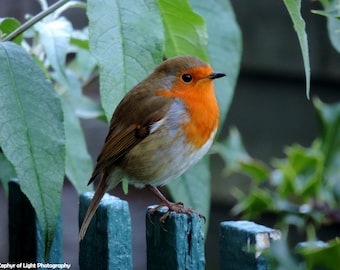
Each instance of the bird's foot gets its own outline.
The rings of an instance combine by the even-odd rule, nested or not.
[[[206,222],[206,217],[197,211],[190,208],[185,208],[183,203],[181,202],[174,203],[167,200],[164,200],[157,206],[149,210],[148,214],[151,215],[152,215],[161,208],[163,207],[167,207],[168,209],[168,211],[159,219],[160,223],[164,223],[166,219],[167,219],[171,212],[190,215],[192,214],[196,214]]]

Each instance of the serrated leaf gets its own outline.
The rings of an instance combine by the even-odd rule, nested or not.
[[[52,86],[46,79],[43,73],[32,59],[21,47],[9,42],[0,43],[0,145],[7,159],[14,165],[22,191],[27,196],[35,210],[39,221],[44,232],[46,252],[47,256],[55,233],[60,207],[61,193],[63,184],[65,159],[63,116],[60,101],[56,95]]]
[[[322,153],[319,149],[305,148],[299,145],[293,145],[286,150],[287,158],[290,168],[294,169],[295,178],[292,182],[294,192],[300,199],[307,198],[316,197],[317,191],[320,190],[322,184],[323,176],[324,157]]]
[[[172,196],[176,202],[179,201],[183,202],[185,207],[190,207],[204,215],[206,218],[206,225],[209,224],[210,200],[211,195],[210,190],[210,175],[209,158],[206,156],[196,165],[188,170],[188,171],[177,180],[174,181],[167,185]]]
[[[274,205],[272,195],[266,190],[257,189],[253,191],[249,194],[249,195],[232,208],[232,213],[236,215],[241,213],[244,212],[244,217],[247,218],[253,218],[257,216],[271,208]]]
[[[283,0],[284,3],[286,7],[293,22],[294,28],[297,34],[302,54],[303,58],[304,67],[306,80],[306,95],[309,100],[310,97],[310,67],[309,54],[308,41],[306,32],[305,28],[305,22],[302,17],[301,14],[301,0]]]
[[[240,162],[250,162],[251,158],[244,147],[239,131],[235,128],[231,128],[228,137],[221,143],[217,142],[213,145],[212,150],[217,153],[222,157],[225,162],[226,166],[225,170],[227,174],[241,170],[240,169]]]
[[[152,0],[141,1],[125,0],[106,0],[99,2],[95,0],[88,0],[88,7],[90,50],[97,60],[100,67],[100,90],[102,103],[107,119],[110,119],[115,108],[126,93],[134,86],[148,75],[162,59],[163,53],[163,28],[156,1]]]
[[[270,170],[265,164],[258,160],[252,159],[250,161],[246,162],[241,161],[240,164],[240,170],[245,174],[249,176],[253,180],[258,181],[256,182],[261,182],[269,179],[270,174]]]
[[[13,18],[3,18],[1,19],[0,20],[0,40],[4,39],[7,35],[11,33],[15,30],[21,25],[19,21],[17,19]],[[20,45],[23,40],[23,35],[21,34],[11,41],[14,42],[19,45]]]
[[[226,78],[220,79],[215,81],[215,91],[219,105],[220,111],[220,123],[223,124],[230,106],[237,81],[240,67],[242,52],[242,39],[241,32],[239,27],[231,4],[229,0],[217,1],[199,1],[191,0],[192,7],[197,12],[205,19],[208,33],[208,55],[211,65],[216,72],[222,72],[227,74]]]
[[[207,50],[207,32],[205,22],[198,14],[193,11],[188,0],[158,0],[158,3],[164,25],[165,33],[165,56],[169,58],[178,55],[190,55],[198,57],[205,61],[208,61]]]
[[[83,132],[78,118],[73,107],[70,94],[65,93],[62,97],[62,105],[64,113],[64,122],[66,142],[66,166],[65,168],[67,177],[76,189],[79,194],[91,190],[90,186],[87,185],[88,180],[90,177],[93,169],[93,165],[91,157],[88,152]]]

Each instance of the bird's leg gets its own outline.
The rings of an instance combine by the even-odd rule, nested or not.
[[[148,211],[150,215],[152,215],[158,210],[164,206],[168,207],[168,211],[160,218],[160,223],[164,223],[166,219],[172,211],[173,212],[191,215],[193,213],[197,214],[201,218],[203,218],[206,222],[206,218],[200,213],[190,208],[185,208],[183,203],[181,202],[174,203],[169,201],[165,197],[159,190],[157,187],[150,185],[146,185],[146,186],[156,197],[160,199],[161,203],[157,206]]]

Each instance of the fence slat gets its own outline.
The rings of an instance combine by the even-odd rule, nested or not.
[[[160,224],[159,220],[166,212],[168,208],[162,208],[150,216],[147,211],[146,219],[147,254],[147,270],[161,270],[165,269],[169,270],[196,269],[196,270],[205,269],[204,242],[204,235],[202,229],[202,219],[197,215],[193,215],[189,216],[185,214],[170,213],[164,224]],[[148,210],[153,207],[149,207]]]
[[[11,180],[9,184],[9,261],[13,263],[44,263],[44,250],[45,250],[43,233],[40,225],[36,217],[35,211],[27,197],[21,192],[20,187],[17,181]],[[61,215],[59,215],[59,219],[55,236],[52,245],[48,260],[47,262],[54,263],[63,263],[62,252],[62,228]]]
[[[132,269],[131,219],[127,201],[119,200],[119,198],[105,194],[89,226],[84,239],[80,242],[79,261],[80,270],[88,270],[99,269],[103,270],[124,269]],[[79,224],[81,225],[88,207],[93,196],[93,192],[82,193],[80,197]]]
[[[220,269],[223,270],[255,269],[260,270],[270,269],[270,267],[267,259],[261,255],[262,250],[269,247],[272,241],[279,240],[281,235],[280,231],[276,230],[248,221],[228,221],[220,223]]]

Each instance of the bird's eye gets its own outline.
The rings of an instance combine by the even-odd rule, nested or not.
[[[181,77],[184,82],[187,83],[191,82],[192,80],[192,76],[189,74],[183,74]]]

